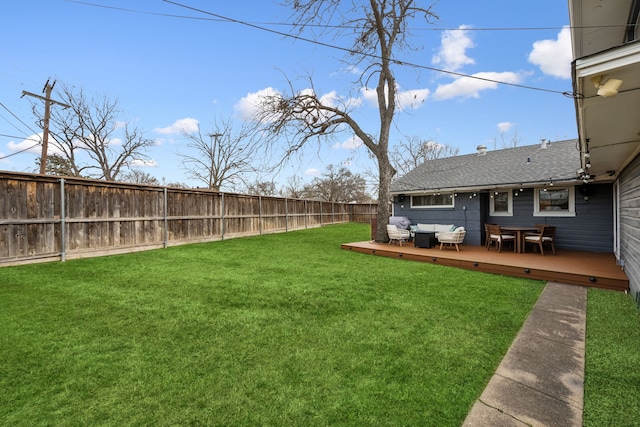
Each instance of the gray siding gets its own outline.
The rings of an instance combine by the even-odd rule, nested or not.
[[[577,189],[575,193],[576,217],[533,217],[534,189],[526,189],[513,199],[514,216],[489,216],[489,193],[480,193],[469,199],[470,193],[458,193],[455,203],[455,208],[431,209],[419,208],[411,209],[409,196],[404,203],[394,203],[395,215],[408,217],[412,223],[438,223],[462,225],[467,229],[466,244],[481,245],[484,240],[484,223],[494,223],[502,225],[525,226],[532,226],[537,223],[546,223],[557,227],[556,242],[557,249],[613,253],[613,201],[612,186],[609,184],[593,185],[593,192],[586,201]]]
[[[467,231],[464,243],[472,245],[481,245],[482,243],[480,230],[482,226],[480,196],[469,198],[469,194],[459,193],[455,201],[455,208],[411,208],[411,203],[410,196],[406,196],[405,202],[401,203],[394,200],[394,215],[399,216],[405,216],[409,218],[412,224],[423,223],[429,223],[452,224],[460,226],[464,226]]]
[[[620,193],[620,258],[624,262],[625,270],[630,282],[630,288],[637,304],[640,305],[640,188],[640,156],[637,156],[632,162],[620,175],[619,181]]]

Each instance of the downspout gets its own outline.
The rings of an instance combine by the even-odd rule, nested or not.
[[[582,111],[583,95],[581,91],[581,85],[577,77],[576,64],[576,60],[574,59],[571,64],[571,68],[573,87],[573,95],[575,108],[577,129],[578,131],[578,138],[580,157],[580,167],[585,170],[586,160],[584,154],[588,149],[582,117]]]

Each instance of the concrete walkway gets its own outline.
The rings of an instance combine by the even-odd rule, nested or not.
[[[486,388],[468,415],[463,426],[490,426],[494,427],[509,426],[582,426],[587,288],[553,282],[549,282]]]

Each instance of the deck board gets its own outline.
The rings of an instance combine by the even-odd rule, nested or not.
[[[343,249],[361,253],[435,264],[491,273],[578,285],[622,291],[629,291],[629,280],[625,273],[616,263],[615,256],[611,253],[599,253],[558,250],[557,255],[547,254],[543,256],[538,253],[515,253],[506,249],[499,253],[492,247],[489,251],[483,246],[462,245],[459,253],[453,248],[415,248],[411,242],[402,246],[369,241],[341,244]]]

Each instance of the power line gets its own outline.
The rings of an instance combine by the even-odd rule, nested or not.
[[[267,28],[254,24],[234,19],[169,0],[162,0],[168,3],[201,13],[210,15],[220,19],[283,36],[285,37],[339,50],[352,54],[364,55],[371,58],[378,59],[383,59],[381,56],[372,54],[364,54],[353,49],[338,46],[298,36]],[[428,70],[457,76],[515,87],[552,93],[561,94],[567,96],[570,92],[549,89],[506,82],[488,78],[476,76],[458,72],[431,67],[389,58],[394,64],[408,66],[415,68]]]
[[[28,140],[34,140],[34,139],[27,137],[26,138],[23,136],[19,136],[4,134],[0,133],[0,136],[3,137],[19,139]]]
[[[42,91],[46,96],[42,96],[26,91],[22,90],[22,96],[30,96],[45,101],[45,106],[43,126],[42,153],[40,159],[40,174],[46,174],[46,166],[48,147],[50,113],[51,105],[58,105],[64,108],[71,108],[71,106],[62,102],[52,99],[51,95],[56,82],[54,81],[51,85],[49,78],[46,82]]]
[[[0,134],[0,136],[5,137],[19,139],[24,139],[24,141],[38,141],[34,145],[7,155],[0,156],[0,160],[3,160],[32,149],[40,145],[42,140],[36,140],[30,137],[18,136],[4,134]],[[10,113],[10,114],[33,132],[33,134],[37,135],[37,132],[34,131],[27,125],[7,107],[0,101],[0,106],[1,106]],[[19,129],[5,118],[9,124],[10,124],[19,131],[21,130]]]
[[[74,0],[66,0],[68,2],[128,12],[185,19],[235,23],[281,36],[346,52],[350,54],[363,54],[352,49],[338,46],[264,27],[264,25],[280,25],[293,26],[296,24],[278,23],[252,23],[228,17],[169,0],[161,0],[167,3],[203,14],[212,16],[214,18],[207,18],[143,11],[104,5]],[[508,82],[427,66],[399,60],[389,59],[396,65],[406,66],[462,77],[525,89],[565,95],[563,96],[574,97],[574,93],[567,91],[562,91]],[[496,28],[458,28],[446,29],[440,28],[424,29],[435,31],[520,31],[545,30],[558,30],[566,27],[520,27]],[[593,28],[616,27],[625,27],[629,25],[617,25],[613,26],[596,26],[574,27],[568,28]],[[323,25],[322,28],[358,28],[356,27],[334,26]],[[370,54],[363,55],[376,59],[382,59],[382,57]]]
[[[436,32],[445,31],[541,31],[560,30],[564,28],[577,29],[592,29],[633,27],[633,24],[619,24],[615,25],[568,26],[530,27],[481,27],[477,28],[473,27],[467,28],[425,27],[423,28],[419,27],[411,28],[412,31],[432,31]],[[146,11],[100,4],[75,0],[65,0],[66,2],[84,5],[94,7],[155,16],[159,16],[182,19],[187,19],[220,22],[234,22],[231,18],[224,17],[210,18]],[[308,27],[336,28],[345,29],[356,29],[361,27],[357,26],[318,24],[317,25],[309,24]],[[255,25],[265,25],[295,27],[296,24],[281,22],[259,22],[249,23]],[[180,6],[184,5],[168,2]]]
[[[0,101],[0,106],[1,106],[8,112],[17,120],[21,123],[34,134],[35,134],[39,133],[37,132],[24,122],[15,114],[7,107],[1,102]],[[17,127],[12,124],[12,125],[15,129],[21,131]],[[11,123],[7,120],[7,122]]]
[[[0,160],[2,160],[30,150],[40,145],[41,143],[39,142],[27,148],[26,148],[4,156],[0,156]]]

